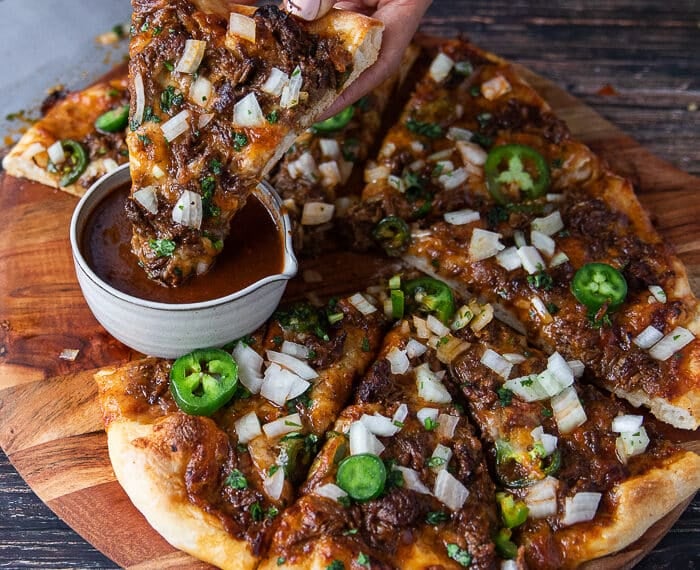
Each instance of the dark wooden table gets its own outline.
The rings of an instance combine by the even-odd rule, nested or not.
[[[531,1],[517,0],[436,0],[425,20],[424,31],[445,35],[465,34],[481,46],[519,63],[552,80],[588,104],[655,154],[688,173],[700,175],[700,0],[606,0]],[[52,513],[32,492],[0,451],[0,568],[116,568],[114,564],[93,548]],[[700,499],[696,498],[671,531],[638,567],[646,570],[666,568],[675,570],[700,567]]]

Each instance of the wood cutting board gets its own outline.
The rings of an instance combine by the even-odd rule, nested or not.
[[[68,236],[70,217],[78,199],[59,191],[0,174],[0,334],[0,445],[31,488],[60,517],[98,549],[124,568],[205,568],[209,567],[172,548],[147,523],[122,491],[112,472],[92,375],[98,367],[118,364],[141,356],[112,338],[95,320],[83,298],[75,277]],[[700,294],[700,180],[680,171],[649,153],[595,112],[547,80],[521,69],[575,135],[610,163],[612,169],[632,180],[643,204],[651,213],[662,235],[673,244],[687,268],[694,291]],[[322,296],[350,292],[365,285],[380,273],[393,273],[395,262],[367,255],[342,253],[303,262],[301,268],[317,269],[325,278],[313,291]],[[587,565],[595,569],[629,568],[650,551],[684,511],[685,503],[657,523],[641,539],[622,552]],[[286,298],[302,297],[310,291],[310,286],[296,278],[288,288]],[[700,450],[697,434],[683,434],[669,430],[689,447]],[[80,350],[75,362],[58,359],[65,348]]]

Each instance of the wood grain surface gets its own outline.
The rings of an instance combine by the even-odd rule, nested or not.
[[[8,463],[5,454],[0,454],[0,567],[93,568],[134,567],[174,567],[189,563],[188,559],[165,544],[135,512],[111,474],[90,370],[133,357],[130,351],[109,337],[94,320],[81,297],[72,270],[66,226],[76,199],[29,183],[11,184],[3,179],[0,191],[0,293],[0,445],[36,493],[36,497]],[[554,2],[451,1],[436,1],[426,17],[424,31],[446,35],[465,33],[482,46],[523,64],[556,82],[536,81],[575,133],[611,162],[614,168],[635,181],[643,203],[650,209],[663,235],[673,242],[694,278],[694,291],[700,292],[700,180],[681,171],[700,175],[700,113],[691,110],[700,103],[700,62],[696,56],[700,43],[700,5],[696,2]],[[700,536],[700,502],[697,498],[656,549],[640,564],[640,568],[693,568],[700,561],[697,543]],[[657,530],[618,562],[622,567],[633,563],[662,535]],[[74,363],[56,357],[63,348],[80,348],[80,356]],[[41,500],[71,525],[74,531],[53,515]],[[107,558],[95,550],[75,532],[102,549]],[[336,273],[331,266],[321,268],[328,277]],[[297,283],[289,292],[299,294],[304,285]],[[658,527],[665,532],[671,519]],[[610,118],[621,130],[600,117]],[[594,112],[570,93],[592,106]]]

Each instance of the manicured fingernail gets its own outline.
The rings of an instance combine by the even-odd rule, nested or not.
[[[315,19],[319,12],[321,1],[319,0],[287,0],[287,5],[289,12],[301,18],[309,21]]]

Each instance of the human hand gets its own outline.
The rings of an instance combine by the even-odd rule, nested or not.
[[[346,89],[321,118],[326,118],[334,115],[370,91],[398,69],[405,51],[415,33],[424,14],[433,0],[284,0],[285,8],[292,13],[306,20],[311,20],[321,17],[333,7],[362,13],[383,22],[385,26],[380,54],[375,64],[361,74],[359,78]]]

